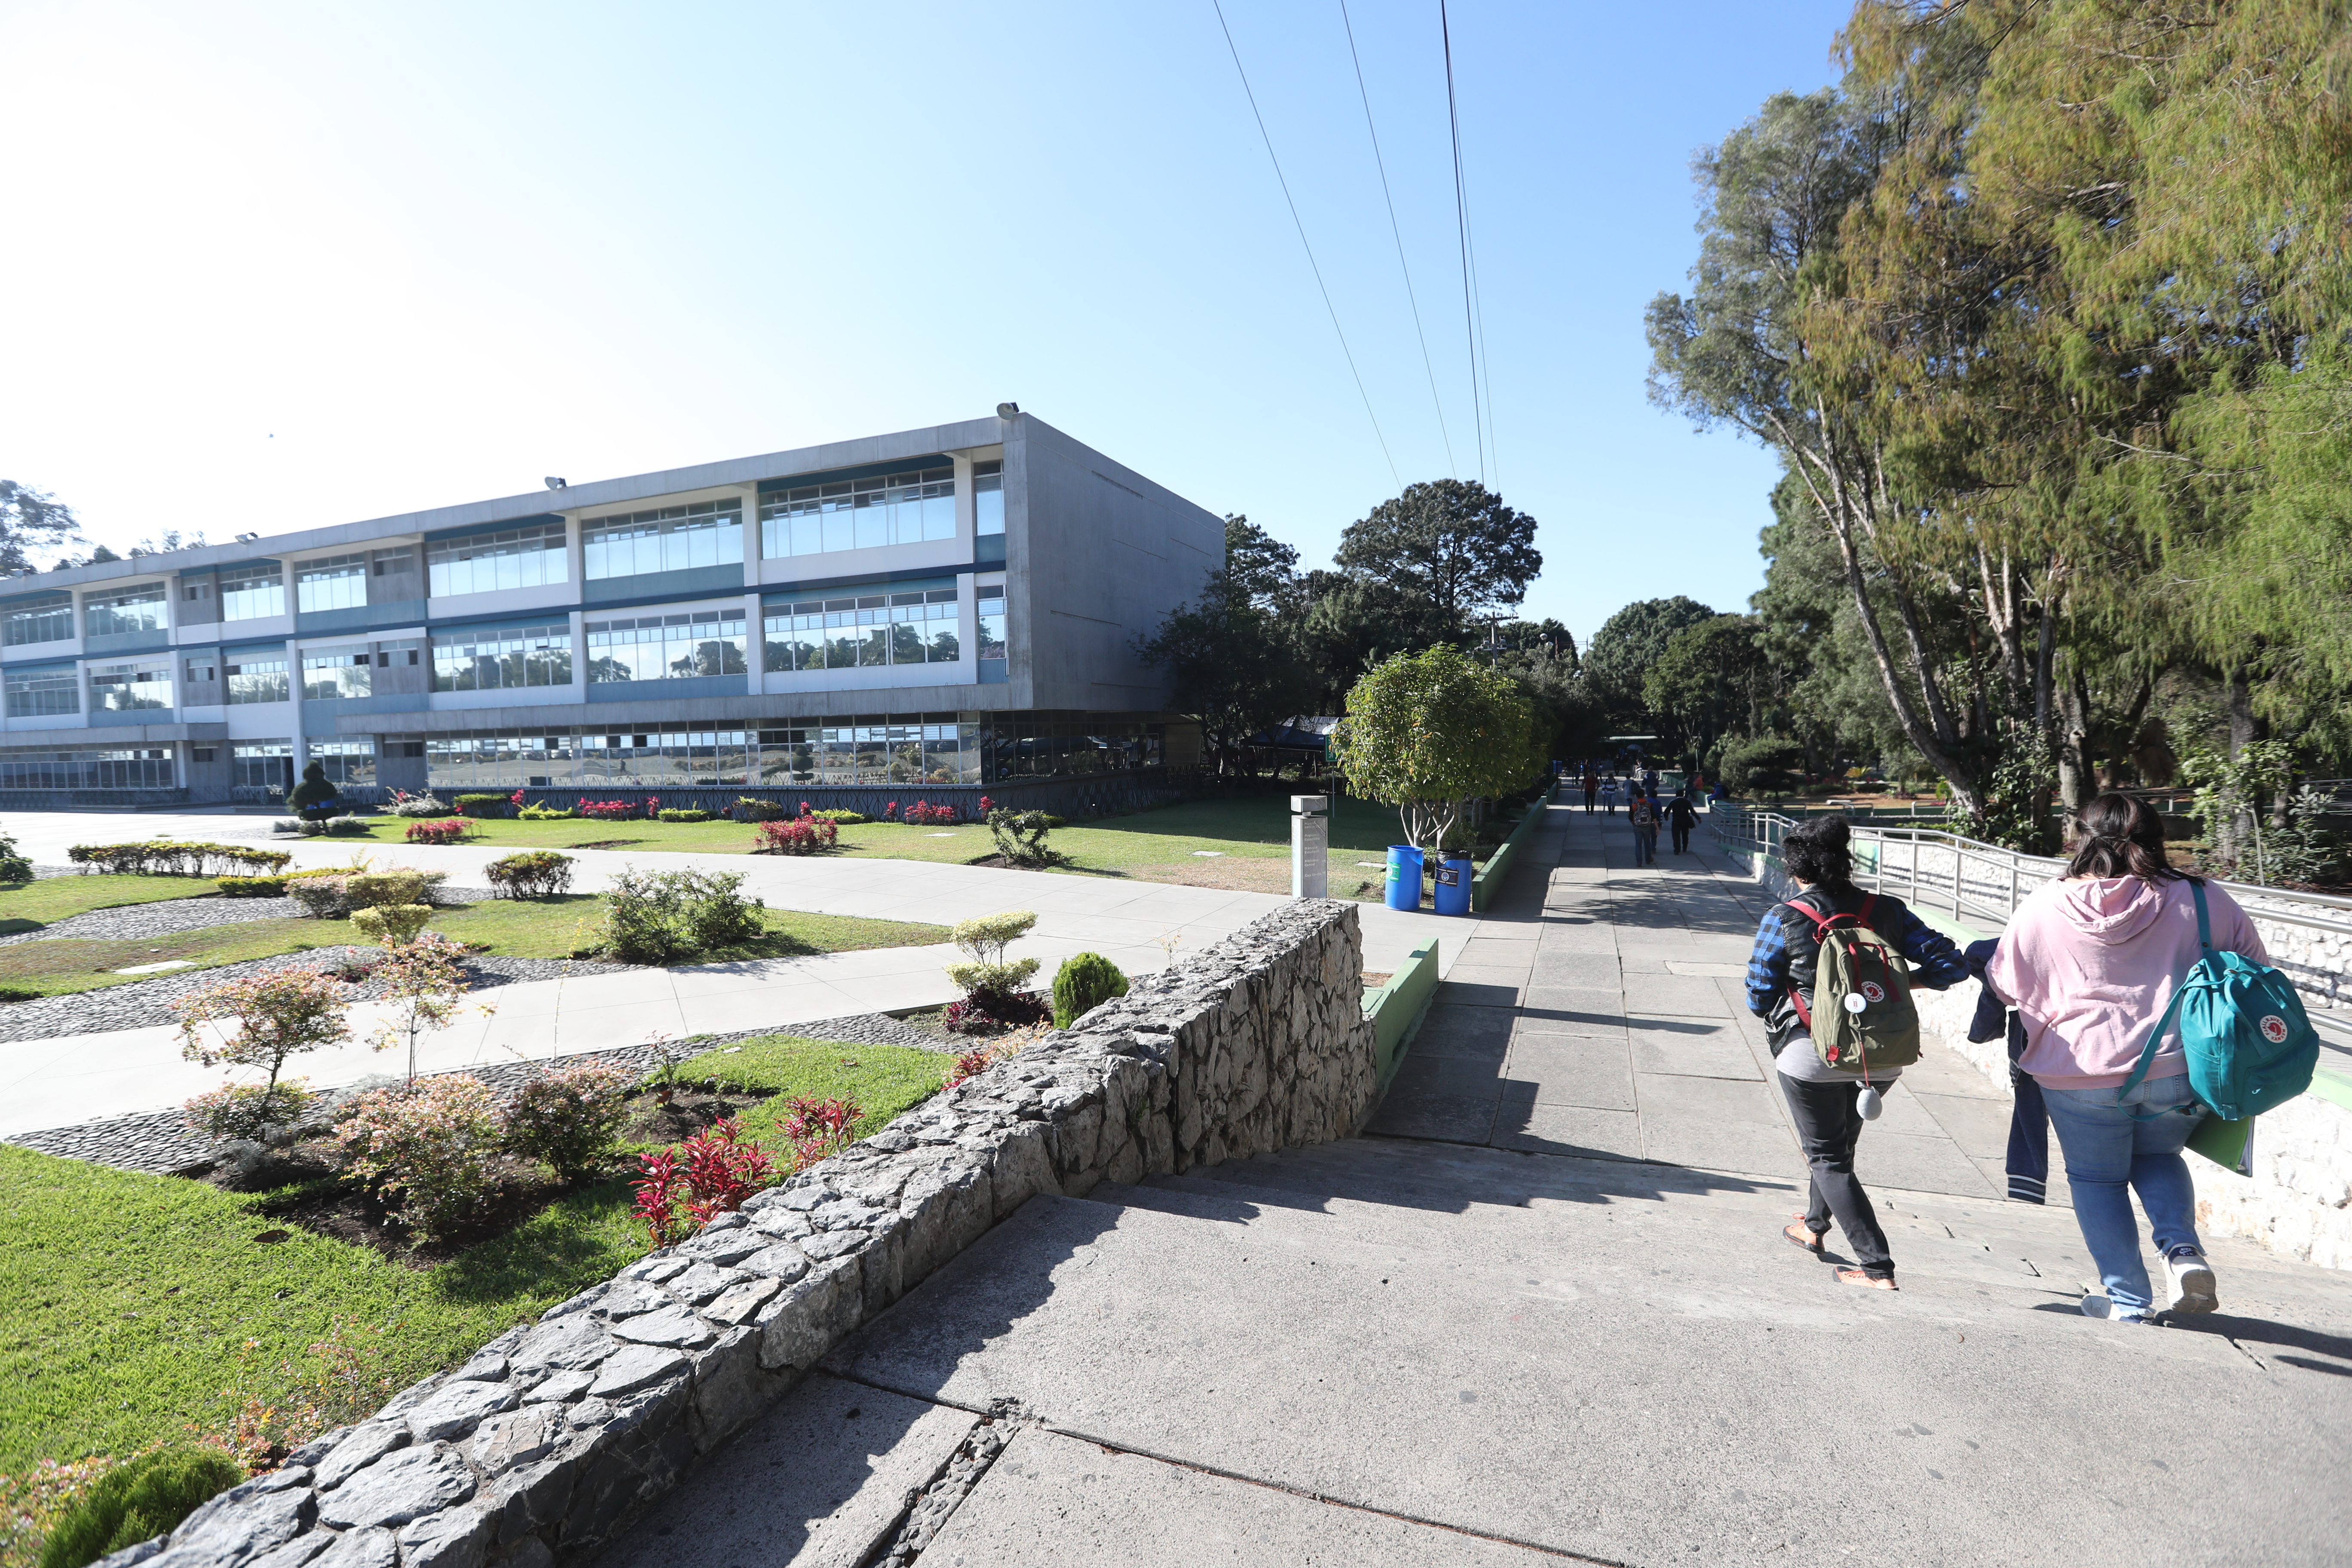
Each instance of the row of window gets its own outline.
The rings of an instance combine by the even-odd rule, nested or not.
[[[759,509],[763,555],[780,557],[951,539],[955,536],[953,469],[935,468],[773,491],[762,496]],[[730,498],[593,520],[582,525],[584,576],[593,581],[743,562],[741,501]],[[543,523],[428,545],[426,590],[434,598],[564,584],[569,576],[566,527]],[[415,572],[414,554],[405,547],[339,555],[301,563],[295,571],[295,603],[301,613],[358,608],[368,604],[368,579]],[[282,616],[288,611],[285,574],[275,563],[223,569],[215,577],[184,583],[184,595],[194,603],[217,597],[221,622]],[[167,628],[167,585],[157,583],[84,598],[84,632],[90,637],[160,632]],[[71,595],[0,611],[0,643],[16,646],[72,638]],[[972,483],[978,534],[1001,534],[1004,529],[1001,463],[974,464]],[[412,597],[394,587],[387,597]]]
[[[0,790],[40,789],[50,790],[88,789],[173,788],[175,783],[174,763],[170,748],[89,748],[56,751],[0,752]]]
[[[588,680],[590,684],[743,675],[747,672],[746,616],[740,608],[641,616],[585,623]]]

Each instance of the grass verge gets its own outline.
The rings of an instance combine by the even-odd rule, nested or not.
[[[246,1393],[277,1395],[263,1369],[317,1365],[310,1349],[342,1319],[383,1349],[382,1369],[398,1386],[463,1360],[485,1340],[626,1266],[648,1246],[624,1180],[573,1191],[509,1232],[428,1269],[407,1268],[372,1250],[276,1222],[262,1212],[278,1194],[230,1194],[202,1183],[125,1172],[0,1145],[0,1473],[95,1453],[126,1454],[147,1443],[224,1426]],[[772,1036],[694,1057],[683,1073],[771,1097],[743,1116],[747,1132],[781,1145],[778,1125],[792,1096],[854,1098],[866,1110],[858,1133],[875,1130],[939,1089],[951,1058],[922,1050]],[[255,1377],[236,1390],[242,1366]]]
[[[0,936],[36,931],[67,918],[99,909],[218,894],[216,881],[208,878],[134,875],[92,874],[41,879],[30,882],[0,884]]]
[[[115,971],[178,960],[191,967],[172,973],[341,945],[371,945],[347,921],[297,918],[245,922],[156,937],[113,941],[58,938],[0,946],[0,984],[47,995],[82,992],[152,978]],[[586,956],[597,942],[605,903],[601,895],[573,895],[548,900],[487,900],[438,912],[429,928],[497,956],[547,959]],[[764,914],[767,931],[759,940],[697,956],[696,963],[730,962],[946,942],[950,933],[944,926],[770,909]]]

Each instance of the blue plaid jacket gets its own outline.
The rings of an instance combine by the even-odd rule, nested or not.
[[[1804,1026],[1789,999],[1791,990],[1803,992],[1809,1005],[1821,942],[1812,922],[1783,901],[1768,908],[1759,925],[1744,982],[1750,1012],[1767,1020],[1769,1043],[1775,1051]],[[1940,991],[1970,976],[1967,960],[1951,940],[1926,924],[1898,899],[1882,893],[1872,905],[1869,923],[1914,965],[1913,984]],[[1817,887],[1797,896],[1817,913],[1860,912],[1866,895],[1857,892],[1837,895]]]

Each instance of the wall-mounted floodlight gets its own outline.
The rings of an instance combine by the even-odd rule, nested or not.
[[[561,490],[567,488],[567,479],[562,477],[549,476],[544,479],[545,487],[551,490]]]
[[[1003,402],[997,405],[996,413],[1000,418],[1010,420],[1019,416],[1020,410],[1016,402]]]
[[[257,532],[242,532],[235,535],[235,542],[247,542],[257,541],[261,536]]]

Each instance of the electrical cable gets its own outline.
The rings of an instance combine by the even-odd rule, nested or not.
[[[1222,10],[1221,0],[1213,0],[1213,5],[1277,179],[1341,347],[1384,458],[1400,491],[1404,488],[1386,443],[1322,275],[1263,119]]]
[[[1434,376],[1433,368],[1418,308],[1394,206],[1377,136],[1377,132],[1345,0],[1339,0],[1368,127],[1368,131],[1378,168],[1410,304],[1444,444],[1448,457],[1449,473],[1458,471]]]
[[[1441,29],[1448,97],[1449,117],[1457,208],[1457,223],[1465,298],[1465,328],[1474,399],[1474,419],[1478,436],[1480,477],[1483,484],[1488,474],[1487,454],[1491,441],[1491,412],[1480,400],[1481,334],[1478,331],[1474,304],[1474,275],[1469,242],[1469,226],[1446,0],[1441,0]]]

